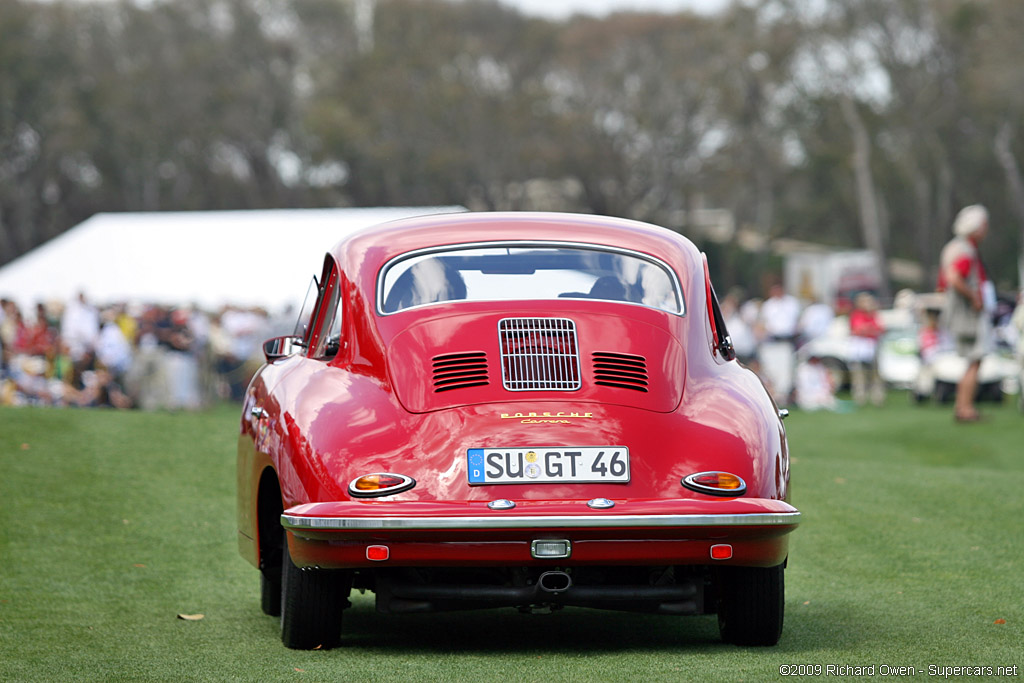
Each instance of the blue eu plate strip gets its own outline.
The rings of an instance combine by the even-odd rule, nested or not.
[[[468,470],[470,483],[485,483],[484,472],[484,449],[468,449]]]

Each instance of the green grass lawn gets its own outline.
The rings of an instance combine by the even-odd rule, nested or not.
[[[1024,418],[1010,405],[988,409],[985,424],[954,425],[949,408],[910,406],[903,394],[893,394],[884,409],[866,408],[850,414],[794,413],[787,422],[791,449],[793,500],[805,516],[791,540],[785,632],[777,648],[746,649],[720,644],[715,617],[677,618],[569,609],[550,615],[524,615],[512,610],[403,616],[377,615],[370,596],[356,596],[345,621],[345,646],[331,651],[291,652],[279,644],[278,621],[259,612],[258,573],[236,554],[234,519],[234,447],[238,408],[224,407],[204,414],[182,414],[18,408],[0,409],[0,681],[137,680],[361,681],[366,680],[665,680],[778,680],[781,665],[829,666],[874,666],[876,679],[891,671],[882,667],[913,667],[926,679],[929,666],[1019,666],[1024,665]],[[181,613],[206,615],[199,622],[177,619]]]

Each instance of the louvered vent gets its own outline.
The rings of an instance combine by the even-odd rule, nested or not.
[[[486,357],[485,352],[467,352],[442,355],[432,358],[433,372],[433,384],[435,393],[477,386],[483,386],[489,384]]]
[[[579,357],[575,324],[572,320],[561,318],[511,318],[499,320],[499,337],[501,353],[503,387],[510,391],[577,391],[581,386]]]
[[[649,379],[645,357],[627,354],[603,352],[594,352],[593,357],[593,364],[595,384],[605,386],[629,389],[644,392],[648,391]]]

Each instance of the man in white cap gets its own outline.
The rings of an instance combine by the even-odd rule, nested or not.
[[[981,204],[964,207],[958,214],[953,225],[954,238],[943,248],[940,257],[939,288],[947,293],[941,322],[956,342],[958,353],[968,361],[968,368],[958,384],[954,409],[955,420],[963,422],[974,422],[980,418],[974,404],[981,359],[989,352],[991,343],[991,312],[995,306],[995,290],[981,261],[978,247],[987,234],[989,222],[987,210]]]

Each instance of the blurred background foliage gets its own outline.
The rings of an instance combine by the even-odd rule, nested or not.
[[[743,0],[714,15],[625,13],[554,21],[531,17],[493,0],[120,0],[90,2],[3,0],[0,4],[0,265],[99,211],[462,204],[472,209],[532,209],[592,212],[653,221],[713,246],[724,281],[753,284],[759,270],[773,264],[765,246],[772,239],[792,238],[906,259],[924,265],[922,289],[930,289],[939,252],[959,207],[980,201],[991,209],[993,228],[985,247],[990,269],[1004,288],[1014,288],[1024,232],[1024,75],[1019,27],[1024,25],[1024,4],[1018,0]]]

